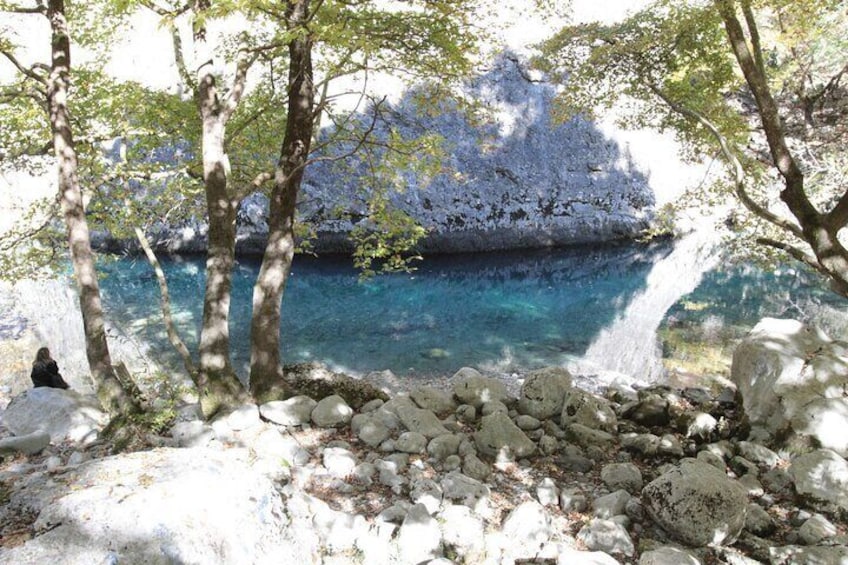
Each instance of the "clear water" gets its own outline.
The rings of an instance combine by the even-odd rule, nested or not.
[[[554,364],[568,364],[581,357],[602,332],[618,321],[636,296],[643,295],[654,266],[670,255],[672,248],[668,244],[629,245],[434,257],[421,262],[415,273],[385,275],[361,283],[348,258],[297,256],[283,302],[282,353],[285,363],[317,360],[355,375],[388,368],[399,375],[448,375],[464,365],[505,372]],[[698,288],[667,311],[678,324],[691,316],[696,322],[708,315],[731,323],[751,326],[762,316],[792,315],[790,304],[803,300],[839,301],[810,276],[792,272],[772,273],[749,268],[711,270]],[[102,284],[106,313],[116,322],[150,340],[163,356],[172,356],[160,317],[158,287],[149,265],[142,259],[123,259],[104,266],[108,274]],[[190,347],[195,346],[201,317],[205,274],[203,257],[163,260],[179,327]],[[235,272],[231,316],[232,357],[243,373],[247,364],[252,285],[259,265],[256,259],[241,259]],[[707,305],[694,311],[683,306],[694,301]]]

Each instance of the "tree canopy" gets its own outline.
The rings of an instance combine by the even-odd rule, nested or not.
[[[559,77],[565,88],[559,101],[563,118],[581,112],[591,114],[620,103],[624,124],[672,130],[678,135],[691,159],[718,154],[728,166],[728,185],[742,207],[729,222],[748,248],[753,240],[772,251],[782,251],[812,267],[828,279],[836,292],[848,297],[848,255],[839,238],[848,218],[848,187],[844,182],[848,165],[844,152],[846,129],[846,89],[842,81],[848,69],[848,16],[841,1],[733,0],[660,0],[614,25],[590,24],[566,27],[544,43],[537,64]]]

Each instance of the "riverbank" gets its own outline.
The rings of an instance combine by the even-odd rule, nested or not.
[[[761,563],[848,563],[848,441],[809,428],[819,416],[837,413],[806,405],[804,421],[792,419],[793,432],[775,435],[774,416],[791,415],[802,398],[797,369],[808,365],[827,371],[829,388],[815,393],[848,406],[844,388],[848,365],[848,348],[794,322],[767,321],[745,340],[734,361],[733,382],[710,390],[699,385],[685,388],[609,386],[599,396],[575,387],[573,377],[559,367],[523,374],[517,396],[499,382],[467,367],[451,378],[444,389],[421,386],[387,397],[372,388],[338,389],[338,394],[313,398],[303,395],[258,406],[249,405],[205,423],[197,418],[195,406],[176,407],[177,421],[133,443],[137,452],[110,454],[116,445],[93,437],[77,424],[72,437],[57,407],[77,403],[70,392],[42,388],[15,399],[3,413],[4,425],[22,434],[26,413],[56,414],[44,430],[57,439],[28,456],[6,457],[0,470],[2,563],[151,562],[273,563],[285,560],[321,563],[554,563],[571,565]],[[304,379],[320,382],[324,377],[304,367]],[[817,387],[818,379],[809,374],[805,386]],[[751,386],[772,378],[769,388]],[[38,441],[38,432],[20,437]],[[792,393],[780,383],[794,382]]]

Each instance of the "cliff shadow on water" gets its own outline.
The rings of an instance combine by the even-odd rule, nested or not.
[[[668,243],[648,245],[614,245],[517,252],[428,256],[414,273],[381,276],[362,282],[347,258],[297,256],[283,306],[283,359],[287,363],[315,360],[356,374],[389,368],[400,375],[445,375],[465,365],[505,372],[567,362],[581,356],[595,337],[607,327],[644,287],[652,266],[670,252]],[[162,356],[171,355],[158,308],[158,288],[147,264],[141,260],[125,259],[109,264],[102,287],[109,316],[152,343]],[[195,342],[201,317],[204,277],[203,258],[186,257],[162,261],[168,277],[178,324],[190,343]],[[234,279],[231,332],[235,363],[244,370],[247,360],[252,287],[259,261],[247,257],[240,260]]]

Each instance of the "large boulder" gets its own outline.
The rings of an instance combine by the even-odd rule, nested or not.
[[[251,468],[246,452],[225,452],[203,449],[161,449],[117,456],[85,463],[62,477],[62,481],[42,484],[37,488],[46,489],[38,499],[46,502],[34,522],[34,538],[19,547],[5,549],[0,558],[1,563],[61,563],[69,565],[87,565],[93,563],[216,563],[225,564],[311,561],[293,540],[286,538],[286,513],[281,499],[270,480]],[[28,488],[14,496],[36,496]]]
[[[49,434],[52,442],[58,443],[66,440],[76,442],[93,441],[108,422],[108,415],[104,413],[95,397],[80,394],[75,391],[42,387],[30,389],[12,399],[2,415],[3,424],[14,434],[20,436],[40,432]]]
[[[521,393],[518,402],[518,412],[542,420],[550,418],[560,413],[562,408],[566,393],[571,389],[572,383],[571,375],[567,370],[557,367],[547,367],[529,373],[521,389]]]
[[[617,417],[607,401],[581,389],[571,389],[566,396],[561,413],[560,420],[562,425],[577,424],[593,429],[601,430],[610,433],[617,432]]]
[[[733,353],[732,377],[742,398],[744,411],[752,425],[760,428],[774,438],[787,440],[795,436],[812,439],[808,443],[833,450],[843,456],[848,456],[848,436],[844,432],[848,425],[848,343],[832,340],[819,330],[796,321],[766,318],[759,322]],[[797,445],[804,442],[792,442]]]
[[[695,460],[688,460],[650,483],[642,490],[642,503],[651,518],[677,540],[695,547],[732,544],[744,528],[748,502],[746,493],[741,486],[711,465]]]

